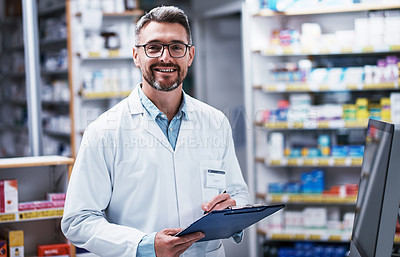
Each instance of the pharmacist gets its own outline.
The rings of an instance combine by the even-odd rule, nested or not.
[[[243,178],[234,150],[231,128],[227,119],[221,112],[187,95],[182,89],[182,83],[193,60],[195,52],[187,17],[182,10],[175,7],[158,7],[143,16],[136,25],[135,46],[133,50],[134,64],[142,70],[142,83],[136,87],[128,97],[103,114],[86,129],[70,180],[61,227],[66,237],[75,245],[86,249],[100,256],[120,257],[127,256],[224,256],[224,250],[220,240],[196,242],[205,235],[199,232],[180,237],[174,235],[203,215],[204,211],[223,209],[231,206],[248,204],[249,199],[248,190]],[[236,242],[240,242],[242,234],[240,233],[232,237]]]

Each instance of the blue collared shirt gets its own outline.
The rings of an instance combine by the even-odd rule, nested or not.
[[[139,95],[140,100],[143,106],[153,119],[158,125],[168,140],[174,150],[176,145],[177,140],[182,119],[186,114],[186,108],[184,96],[180,107],[177,114],[175,116],[170,122],[167,117],[167,116],[158,109],[154,104],[144,93],[140,87],[138,87]]]
[[[185,116],[186,110],[185,100],[183,96],[182,102],[177,114],[175,116],[170,122],[165,114],[160,111],[154,104],[144,93],[140,87],[138,87],[138,91],[140,100],[143,106],[152,118],[158,125],[168,140],[174,150],[176,145],[177,140],[182,119]],[[154,246],[154,241],[156,232],[147,235],[143,237],[138,246],[137,253],[136,257],[145,257],[152,256],[156,257]]]

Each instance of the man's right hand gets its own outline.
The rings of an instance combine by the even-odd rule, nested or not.
[[[205,236],[203,232],[197,232],[189,234],[179,237],[173,236],[182,230],[181,228],[168,228],[170,229],[165,229],[161,231],[157,232],[154,243],[155,251],[157,257],[177,257],[181,255],[185,251],[195,242],[199,240]]]

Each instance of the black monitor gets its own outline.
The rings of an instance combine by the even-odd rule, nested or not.
[[[350,246],[350,257],[382,257],[391,256],[400,201],[400,125],[396,125],[380,121],[370,119],[368,126],[358,195],[356,206],[356,210]]]

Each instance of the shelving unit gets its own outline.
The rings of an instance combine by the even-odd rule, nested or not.
[[[18,185],[18,197],[19,203],[24,202],[38,201],[46,199],[46,193],[57,193],[66,192],[67,185],[69,176],[72,170],[74,159],[61,156],[43,156],[39,157],[29,157],[7,158],[0,159],[0,179],[17,179]],[[25,256],[36,256],[37,245],[42,244],[48,244],[63,243],[67,242],[60,230],[60,222],[63,212],[63,208],[53,208],[49,209],[42,209],[38,210],[22,211],[15,213],[0,213],[0,226],[7,227],[24,231],[24,242]],[[41,230],[41,234],[36,232]]]
[[[67,40],[66,1],[56,2],[49,2],[38,5],[39,30],[41,61],[42,93],[42,107],[44,155],[55,154],[66,156],[72,156],[71,147],[72,136],[71,121],[70,104],[72,96],[70,94],[70,82],[68,78],[68,49]],[[62,104],[49,104],[53,102]]]
[[[73,2],[69,1],[67,4],[69,25],[69,41],[71,62],[70,65],[70,76],[72,83],[73,107],[74,119],[73,152],[75,156],[78,151],[82,133],[89,123],[95,119],[102,113],[123,98],[127,97],[131,91],[140,81],[140,70],[134,66],[132,54],[132,42],[133,30],[136,19],[144,13],[141,9],[127,10],[120,12],[111,12],[99,9],[97,11],[101,13],[101,22],[96,29],[90,29],[86,28],[84,22],[87,9],[82,7],[78,2]],[[115,40],[115,46],[110,45],[106,46],[106,38],[100,35],[105,32],[111,33]]]
[[[303,23],[319,24],[323,35],[352,30],[355,19],[368,18],[371,11],[399,10],[400,5],[396,3],[355,4],[347,6],[316,6],[300,10],[289,10],[280,13],[264,9],[259,10],[259,1],[248,0],[243,7],[242,27],[246,28],[243,32],[243,44],[245,84],[246,115],[253,119],[251,129],[247,129],[248,147],[247,159],[249,178],[249,187],[255,202],[286,203],[286,207],[281,216],[283,221],[287,212],[294,211],[301,212],[309,207],[334,209],[341,222],[345,213],[354,212],[356,195],[309,194],[305,193],[279,193],[269,192],[268,185],[272,183],[298,183],[303,174],[318,170],[323,170],[325,179],[325,190],[342,185],[358,183],[363,156],[355,155],[340,156],[328,154],[307,155],[308,150],[300,153],[300,149],[318,147],[318,137],[322,135],[330,138],[330,147],[341,144],[354,145],[363,145],[368,121],[368,117],[350,119],[346,117],[334,118],[320,118],[319,108],[326,104],[355,104],[357,98],[365,98],[372,102],[383,97],[389,97],[391,93],[399,91],[399,80],[372,82],[365,80],[348,83],[336,80],[330,81],[326,79],[316,82],[309,77],[305,79],[287,79],[294,74],[282,70],[280,64],[296,63],[300,60],[310,60],[310,74],[320,68],[342,68],[344,77],[346,69],[368,65],[376,65],[378,59],[383,59],[387,56],[400,56],[400,42],[386,45],[365,44],[367,45],[333,43],[329,45],[306,45],[300,42],[307,42],[299,35],[299,43],[290,41],[289,37],[296,38],[295,30],[300,31]],[[279,249],[279,245],[285,246],[288,242],[307,241],[318,243],[349,243],[349,233],[332,233],[326,228],[316,233],[288,233],[284,226],[280,232],[268,232],[268,221],[259,225],[251,230],[251,240],[254,244],[251,256],[263,256],[262,252],[270,245]],[[280,100],[290,100],[299,95],[308,95],[313,113],[304,120],[296,118],[296,113],[292,114],[291,119],[280,119],[278,104]],[[284,140],[281,148],[270,148],[279,146],[271,143],[273,134],[277,134]],[[277,44],[276,31],[285,29],[287,33],[282,37],[285,43]],[[298,148],[298,154],[293,154],[293,145]],[[282,151],[281,157],[274,157],[277,151]],[[290,115],[290,109],[285,109],[285,115]],[[285,151],[289,146],[292,152]]]

